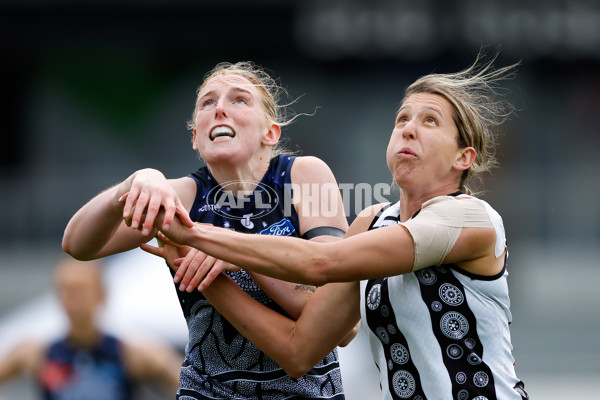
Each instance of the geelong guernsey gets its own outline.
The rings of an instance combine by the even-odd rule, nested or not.
[[[184,363],[181,372],[178,399],[262,399],[266,400],[287,399],[344,399],[337,351],[332,352],[309,372],[299,379],[292,379],[271,359],[240,334],[199,292],[186,293],[176,290],[189,330],[189,342],[186,347]],[[197,194],[190,212],[191,219],[198,222],[207,223],[246,233],[292,236],[300,237],[298,216],[291,201],[290,170],[295,158],[291,156],[279,156],[272,159],[265,175],[254,191],[248,197],[236,198],[227,191],[228,183],[218,184],[205,166],[190,175],[197,182]],[[286,314],[253,280],[243,269],[228,275],[254,299],[281,313]]]
[[[477,276],[452,265],[433,266],[411,273],[361,282],[361,317],[368,328],[369,340],[374,359],[379,370],[383,399],[443,400],[447,399],[506,400],[527,398],[522,384],[516,376],[509,327],[511,320],[506,267],[496,276]],[[382,210],[369,229],[374,229],[399,223],[400,204],[397,203]],[[501,218],[486,202],[486,209],[496,232],[497,247],[505,248],[505,236]]]

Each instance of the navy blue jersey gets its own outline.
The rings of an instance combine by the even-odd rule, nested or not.
[[[259,399],[264,400],[287,399],[344,399],[337,351],[332,352],[303,377],[296,379],[291,378],[278,365],[243,336],[197,291],[189,293],[176,290],[189,330],[189,342],[186,347],[184,363],[181,372],[178,399]],[[260,183],[254,182],[256,189],[248,196],[237,198],[227,191],[228,183],[218,184],[206,166],[189,175],[197,182],[197,193],[189,215],[193,221],[211,224],[246,233],[265,234],[300,237],[298,216],[291,201],[290,172],[295,156],[278,156],[271,160],[269,168]],[[254,281],[244,270],[228,274],[242,289],[256,300],[281,313],[286,314]]]
[[[78,400],[82,399],[95,400],[128,400],[132,398],[132,386],[123,364],[120,343],[115,337],[106,334],[96,347],[89,349],[84,349],[73,346],[68,339],[62,339],[51,344],[38,374],[38,380],[45,400]]]

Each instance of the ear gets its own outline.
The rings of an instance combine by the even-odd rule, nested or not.
[[[196,139],[197,133],[196,129],[193,129],[193,139],[192,137],[193,150],[198,150],[198,147],[196,143]]]
[[[460,148],[457,159],[456,159],[453,167],[458,170],[462,171],[466,170],[471,167],[475,160],[477,155],[476,150],[472,147]]]
[[[281,127],[277,124],[272,124],[270,128],[262,138],[261,143],[268,146],[275,146],[278,142],[280,138],[281,134]]]

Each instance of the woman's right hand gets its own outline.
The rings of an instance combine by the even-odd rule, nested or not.
[[[189,216],[188,212],[183,205],[176,192],[161,172],[150,168],[137,171],[118,186],[117,193],[120,202],[124,202],[123,209],[123,217],[130,227],[141,230],[145,236],[151,233],[155,219],[162,207],[164,211],[163,228],[167,230],[176,215],[186,227],[192,227],[193,223]]]

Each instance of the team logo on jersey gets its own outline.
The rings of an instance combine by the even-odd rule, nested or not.
[[[200,207],[200,211],[209,210],[229,219],[241,220],[242,225],[247,228],[251,229],[250,225],[255,226],[249,219],[261,218],[267,215],[277,208],[280,200],[277,192],[272,188],[260,182],[254,181],[229,181],[213,188],[206,196],[204,200],[205,204]],[[235,194],[231,191],[236,187],[254,187],[254,189],[240,192]],[[252,211],[240,217],[240,212],[245,210]]]
[[[282,236],[290,236],[295,230],[293,225],[286,217],[280,221],[276,223],[271,225],[259,232],[259,234],[269,235]]]
[[[253,213],[249,213],[251,214],[244,214],[244,215],[240,222],[241,222],[242,226],[243,226],[248,229],[252,229],[254,227],[254,223],[251,220]]]

